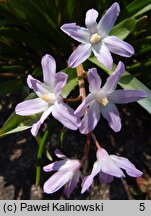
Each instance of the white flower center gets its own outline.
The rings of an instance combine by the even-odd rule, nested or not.
[[[47,93],[49,94],[45,94],[39,97],[47,103],[50,104],[54,104],[56,100],[55,94],[53,93]]]
[[[101,105],[106,106],[108,103],[109,102],[107,98],[103,98],[98,100]]]
[[[95,33],[91,35],[90,42],[93,44],[95,44],[99,42],[101,38],[101,36],[99,34]]]

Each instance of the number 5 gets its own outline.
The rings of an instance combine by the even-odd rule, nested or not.
[[[144,211],[145,209],[145,203],[140,203],[139,208],[140,211]]]

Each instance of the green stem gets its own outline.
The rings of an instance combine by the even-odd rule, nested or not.
[[[38,136],[36,137],[38,144],[39,142],[39,147],[37,155],[37,159],[36,172],[36,185],[38,185],[40,180],[41,172],[41,164],[42,156],[45,144],[49,134],[49,132],[50,131],[46,130],[44,135],[43,135],[42,139]]]

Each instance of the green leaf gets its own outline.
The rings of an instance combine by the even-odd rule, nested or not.
[[[14,133],[23,131],[32,127],[33,124],[39,120],[41,114],[37,114],[30,116],[21,116],[17,115],[14,111],[9,118],[7,120],[3,126],[0,130],[0,138],[1,138],[7,135]],[[25,99],[28,100],[26,99],[31,99],[35,98],[35,94],[33,93],[32,93]]]
[[[47,149],[46,152],[46,156],[48,160],[52,161],[53,160],[51,155]]]
[[[40,39],[36,38],[34,34],[32,35],[24,31],[21,31],[17,29],[12,28],[8,28],[2,27],[0,29],[0,37],[3,37],[10,41],[10,42],[14,40],[14,41],[19,42],[23,42],[29,44],[34,50],[38,50],[40,45]]]
[[[150,10],[151,4],[151,0],[147,0],[139,1],[141,0],[137,1],[139,0],[135,0],[133,1],[129,4],[126,6],[126,10],[127,9],[129,13],[133,15],[133,17],[135,17],[144,13],[144,12],[148,12],[146,11]]]
[[[63,90],[63,97],[67,97],[73,89],[77,86],[78,82],[77,76],[76,73],[76,69],[71,68],[67,68],[63,70],[64,72],[68,74],[68,80],[66,85]]]
[[[6,94],[10,93],[14,93],[21,90],[23,86],[24,82],[23,83],[23,79],[17,79],[19,80],[14,79],[12,80],[11,80],[0,83],[0,94],[5,96]]]
[[[39,144],[39,147],[37,155],[37,159],[36,174],[36,185],[38,185],[40,181],[41,171],[41,165],[42,155],[44,150],[45,144],[47,140],[49,134],[49,130],[46,130]]]
[[[110,35],[113,35],[118,37],[122,39],[122,40],[126,38],[134,29],[136,24],[137,24],[137,20],[136,20],[133,18],[128,18],[124,20],[118,24],[113,27],[110,33]]]
[[[74,0],[70,1],[72,0],[68,1],[67,2],[67,10],[69,17],[70,20],[73,15],[73,12],[76,5],[76,1]]]
[[[23,66],[19,65],[1,65],[0,68],[0,72],[20,72],[25,70],[25,68]]]
[[[60,139],[61,147],[63,144],[64,138],[66,133],[68,130],[65,126],[61,131],[60,134]]]
[[[144,99],[138,101],[139,104],[151,114],[151,90],[144,85],[144,84],[134,77],[132,75],[126,71],[125,71],[123,75],[121,77],[120,81],[118,83],[122,88],[127,89],[133,89],[144,90],[148,95],[148,97]],[[107,69],[104,65],[100,64],[95,57],[91,57],[93,58],[89,58],[90,61],[99,67],[103,69],[106,73],[110,75],[115,69],[117,65],[113,64],[113,70],[111,70]]]
[[[150,9],[151,11],[151,4],[148,5],[142,9],[132,16],[134,18],[143,14],[149,11]]]

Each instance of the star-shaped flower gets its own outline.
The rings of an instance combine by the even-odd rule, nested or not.
[[[98,13],[95,9],[91,9],[87,11],[85,20],[85,24],[87,28],[81,27],[77,25],[74,23],[65,24],[61,26],[61,30],[74,39],[81,43],[78,47],[71,55],[68,60],[68,65],[73,68],[76,67],[87,59],[88,59],[91,54],[91,50],[92,51],[100,63],[104,64],[107,68],[111,69],[112,67],[113,60],[111,54],[112,53],[116,54],[121,56],[128,57],[132,56],[134,54],[134,50],[132,46],[129,44],[123,41],[119,38],[118,37],[109,35],[109,33],[111,30],[119,14],[120,10],[119,4],[118,3],[114,3],[106,12],[102,18],[98,23],[98,25],[96,21],[98,17]]]
[[[56,65],[55,61],[53,57],[47,54],[42,58],[41,62],[43,71],[44,83],[42,83],[38,80],[34,79],[31,75],[28,76],[27,81],[29,88],[33,89],[36,94],[38,98],[27,100],[17,105],[15,110],[16,114],[23,116],[27,116],[42,112],[43,112],[39,121],[32,126],[31,133],[35,136],[36,136],[40,127],[48,116],[52,113],[53,117],[60,121],[64,126],[73,130],[75,130],[79,127],[80,123],[80,120],[74,114],[74,110],[68,106],[68,105],[63,102],[62,91],[67,81],[68,76],[64,72],[60,72],[56,73]]]
[[[98,149],[96,154],[97,160],[94,164],[93,167],[91,174],[84,179],[82,185],[82,189],[81,193],[83,193],[89,188],[93,181],[93,179],[98,173],[99,175],[100,181],[102,181],[106,183],[108,183],[112,182],[113,178],[113,176],[120,178],[125,177],[125,175],[122,170],[123,168],[129,176],[134,177],[138,177],[142,175],[143,173],[136,168],[128,159],[124,157],[120,157],[115,155],[109,155],[105,149],[101,148],[99,149]]]
[[[80,161],[75,159],[73,160],[69,159],[58,150],[56,150],[55,153],[57,157],[62,159],[61,161],[57,161],[48,165],[43,168],[45,172],[58,171],[54,174],[45,182],[44,187],[44,192],[50,194],[54,193],[55,192],[60,189],[60,188],[66,184],[67,184],[65,189],[64,192],[67,197],[69,197],[72,192],[75,188],[78,182],[80,177],[82,176],[81,171],[80,172],[81,165]]]
[[[76,115],[80,117],[85,116],[82,120],[81,125],[79,129],[82,134],[86,134],[94,130],[100,118],[100,113],[102,114],[104,118],[108,121],[110,127],[116,132],[120,131],[121,127],[121,120],[117,109],[115,105],[116,104],[122,104],[136,101],[141,99],[145,97],[147,97],[147,93],[141,90],[116,90],[117,83],[124,72],[125,70],[124,64],[120,61],[117,67],[113,73],[108,77],[106,82],[104,86],[101,88],[101,79],[97,72],[96,68],[89,69],[88,73],[89,89],[90,93],[89,94],[84,101],[80,104],[78,108],[76,109],[75,114]],[[84,110],[87,108],[87,111]]]

